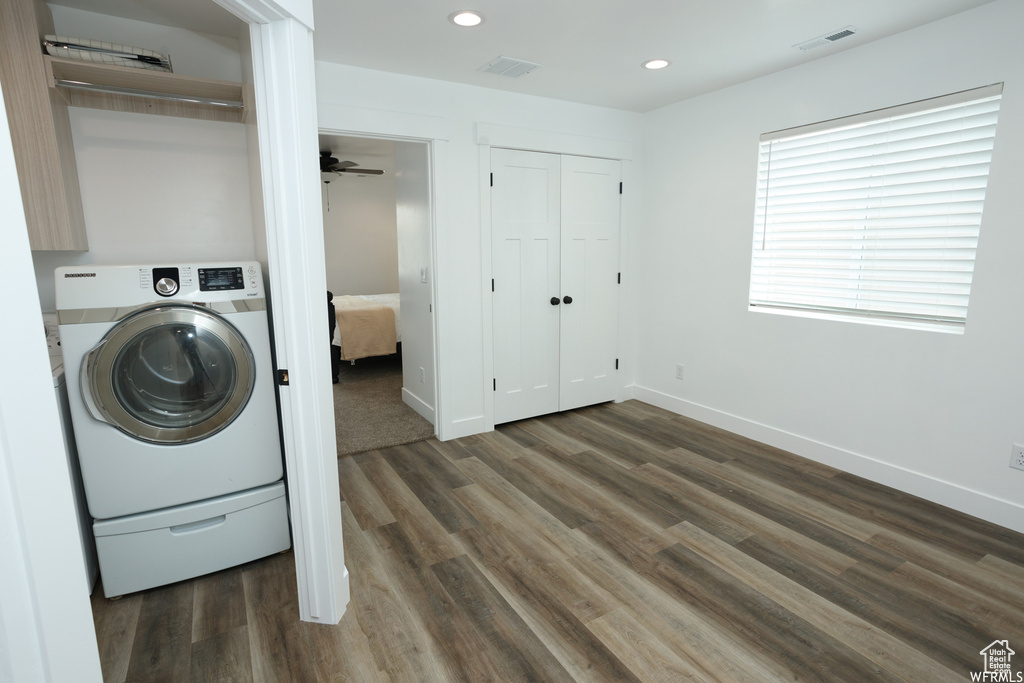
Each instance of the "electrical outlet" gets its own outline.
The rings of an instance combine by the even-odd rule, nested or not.
[[[1024,470],[1024,445],[1015,443],[1012,448],[1010,463],[1010,467],[1015,469]]]
[[[421,383],[425,383],[425,369],[421,366],[419,369],[419,376]]]
[[[676,364],[676,373],[675,375],[677,379],[682,380],[684,379],[684,366],[681,364]]]

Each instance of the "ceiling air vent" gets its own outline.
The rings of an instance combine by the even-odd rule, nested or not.
[[[541,65],[517,59],[500,56],[489,63],[479,68],[478,71],[496,74],[512,78],[518,78],[542,66]]]
[[[858,31],[854,26],[847,26],[841,29],[795,45],[794,46],[802,51],[806,51],[829,44],[853,35]]]

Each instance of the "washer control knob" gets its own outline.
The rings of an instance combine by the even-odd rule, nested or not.
[[[178,284],[173,278],[165,277],[158,280],[155,285],[155,288],[158,293],[163,296],[173,296],[178,290]]]

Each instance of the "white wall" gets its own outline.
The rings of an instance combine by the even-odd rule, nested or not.
[[[1017,29],[1024,21],[1024,2],[999,0],[969,12],[748,83],[658,110],[645,116],[643,223],[637,254],[642,291],[658,293],[638,300],[637,396],[991,520],[1024,532],[1024,473],[1007,468],[1012,442],[1024,442],[1024,352],[1024,284],[1019,264],[1024,261],[1024,193],[1024,46]],[[747,310],[757,145],[761,133],[958,91],[1003,80],[1005,84],[965,334],[961,336],[753,313]],[[675,364],[685,364],[685,380],[674,379]]]
[[[436,426],[435,395],[435,357],[432,303],[433,270],[430,239],[432,224],[430,205],[431,186],[429,172],[429,147],[426,143],[406,142],[395,142],[396,210],[399,237],[399,285],[401,298],[403,383],[403,401]]]
[[[360,177],[354,174],[344,174],[331,180],[329,185],[321,183],[327,282],[328,287],[335,295],[352,294],[377,294],[398,292],[398,251],[395,178],[393,172],[384,175]]]
[[[492,387],[485,361],[484,336],[484,297],[490,294],[489,281],[485,287],[482,257],[482,169],[475,135],[478,124],[485,123],[568,134],[600,140],[616,140],[639,144],[641,118],[638,114],[414,77],[317,62],[318,121],[321,132],[361,132],[436,140],[434,147],[437,273],[437,317],[440,351],[441,433],[447,438],[486,430],[485,395]]]
[[[244,125],[70,107],[69,112],[90,248],[88,252],[33,252],[41,309],[54,311],[53,272],[57,266],[93,263],[159,263],[185,260],[254,259],[255,253],[246,130]],[[237,41],[56,6],[53,10],[56,31],[62,34],[128,44],[172,53],[176,73],[241,81],[241,65]]]

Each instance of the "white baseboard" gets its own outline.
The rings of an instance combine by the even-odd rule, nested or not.
[[[638,400],[790,452],[809,459],[908,493],[1019,532],[1024,533],[1024,506],[988,495],[959,485],[789,432],[640,386],[631,386],[633,396]]]
[[[403,386],[402,391],[402,401],[430,423],[435,426],[435,434],[436,432],[435,411],[432,407]]]
[[[445,441],[457,438],[488,432],[493,430],[493,425],[488,426],[485,416],[481,415],[450,422],[443,431],[439,432],[439,440]]]

